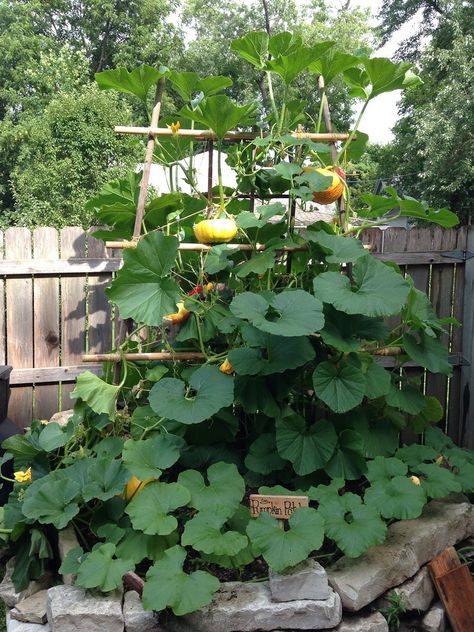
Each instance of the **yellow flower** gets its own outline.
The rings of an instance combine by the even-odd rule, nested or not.
[[[422,485],[420,480],[419,477],[413,475],[413,476],[410,477],[411,482],[415,485],[418,486]]]
[[[228,359],[226,359],[220,366],[219,368],[220,372],[230,375],[234,372],[234,369],[232,365]]]
[[[40,419],[40,423],[43,425],[47,425],[49,422],[50,421],[46,419],[42,419],[41,421]]]
[[[26,470],[26,472],[21,471],[21,470],[14,473],[14,477],[16,481],[22,483],[27,482],[31,482],[32,478],[31,466]]]
[[[208,293],[214,289],[214,283],[210,282],[206,284],[205,288]]]
[[[166,126],[172,131],[173,136],[174,135],[177,135],[179,130],[181,127],[181,125],[179,121],[176,122]]]

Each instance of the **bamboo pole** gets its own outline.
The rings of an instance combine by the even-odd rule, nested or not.
[[[186,243],[184,242],[179,244],[178,249],[184,251],[209,252],[213,246],[208,244],[194,243]],[[266,246],[263,244],[246,244],[228,243],[228,247],[237,251],[254,251],[261,252],[266,250]],[[106,242],[106,247],[109,248],[123,249],[134,248],[138,245],[136,241],[110,241]],[[286,246],[276,249],[277,252],[289,252],[306,251],[309,247],[305,244],[304,245]]]
[[[122,353],[113,352],[111,353],[88,354],[82,355],[82,361],[86,363],[89,362],[93,363],[102,362],[111,362],[118,363],[124,360],[135,361],[201,361],[205,359],[204,353],[198,352],[164,352]]]
[[[148,127],[118,126],[114,128],[115,133],[121,134],[157,136],[166,137],[176,136],[186,137],[196,140],[219,140],[213,130],[180,129],[175,132],[169,128],[161,128],[153,125]],[[346,141],[349,137],[349,133],[315,133],[295,131],[290,134],[294,139],[305,139],[322,142],[333,143],[339,141]],[[222,139],[237,141],[246,140],[250,141],[260,137],[260,133],[256,132],[228,132]]]

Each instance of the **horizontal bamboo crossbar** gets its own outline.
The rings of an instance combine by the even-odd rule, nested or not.
[[[212,130],[202,130],[180,129],[174,133],[170,128],[152,127],[115,126],[114,131],[119,134],[140,135],[169,137],[174,136],[188,137],[191,140],[218,140],[218,138]],[[349,137],[349,133],[322,133],[294,132],[290,135],[296,139],[307,139],[313,141],[330,143],[347,140]],[[224,140],[241,141],[252,141],[261,136],[259,132],[229,132],[223,136]]]
[[[79,258],[48,260],[35,259],[21,260],[0,260],[0,277],[4,276],[10,278],[25,276],[35,276],[102,275],[120,270],[123,264],[122,259],[118,257],[110,258]],[[466,262],[456,257],[442,251],[425,251],[427,252],[372,253],[375,257],[383,261],[391,261],[400,265],[447,264],[455,264],[462,265]],[[231,249],[248,252],[262,252],[267,248],[262,244],[234,244],[226,244]],[[211,250],[212,245],[182,242],[179,246],[179,250],[186,251],[207,252]],[[106,247],[119,250],[136,247],[138,241],[106,241]],[[301,252],[307,250],[307,245],[286,246],[275,250],[279,252]]]
[[[126,353],[122,354],[118,353],[92,354],[86,354],[82,356],[83,362],[90,362],[94,363],[101,362],[121,362],[122,360],[139,361],[200,361],[205,359],[204,354],[199,352],[150,352],[146,353]]]

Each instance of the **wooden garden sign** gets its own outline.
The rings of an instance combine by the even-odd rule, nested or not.
[[[252,517],[257,517],[262,513],[268,513],[279,520],[288,520],[296,509],[309,506],[309,498],[305,496],[279,495],[267,495],[253,494],[249,496],[250,506],[250,512]]]

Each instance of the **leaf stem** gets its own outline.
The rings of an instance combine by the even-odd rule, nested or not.
[[[367,99],[364,104],[361,110],[354,126],[347,139],[343,145],[337,156],[336,160],[336,164],[339,164],[340,159],[342,157],[352,141],[357,131],[363,116],[367,107],[369,103],[370,99]]]
[[[273,113],[275,119],[275,123],[278,123],[279,118],[278,114],[278,110],[276,106],[273,89],[273,85],[271,75],[272,74],[268,71],[265,72],[267,78],[268,90],[270,102],[272,107]]]

